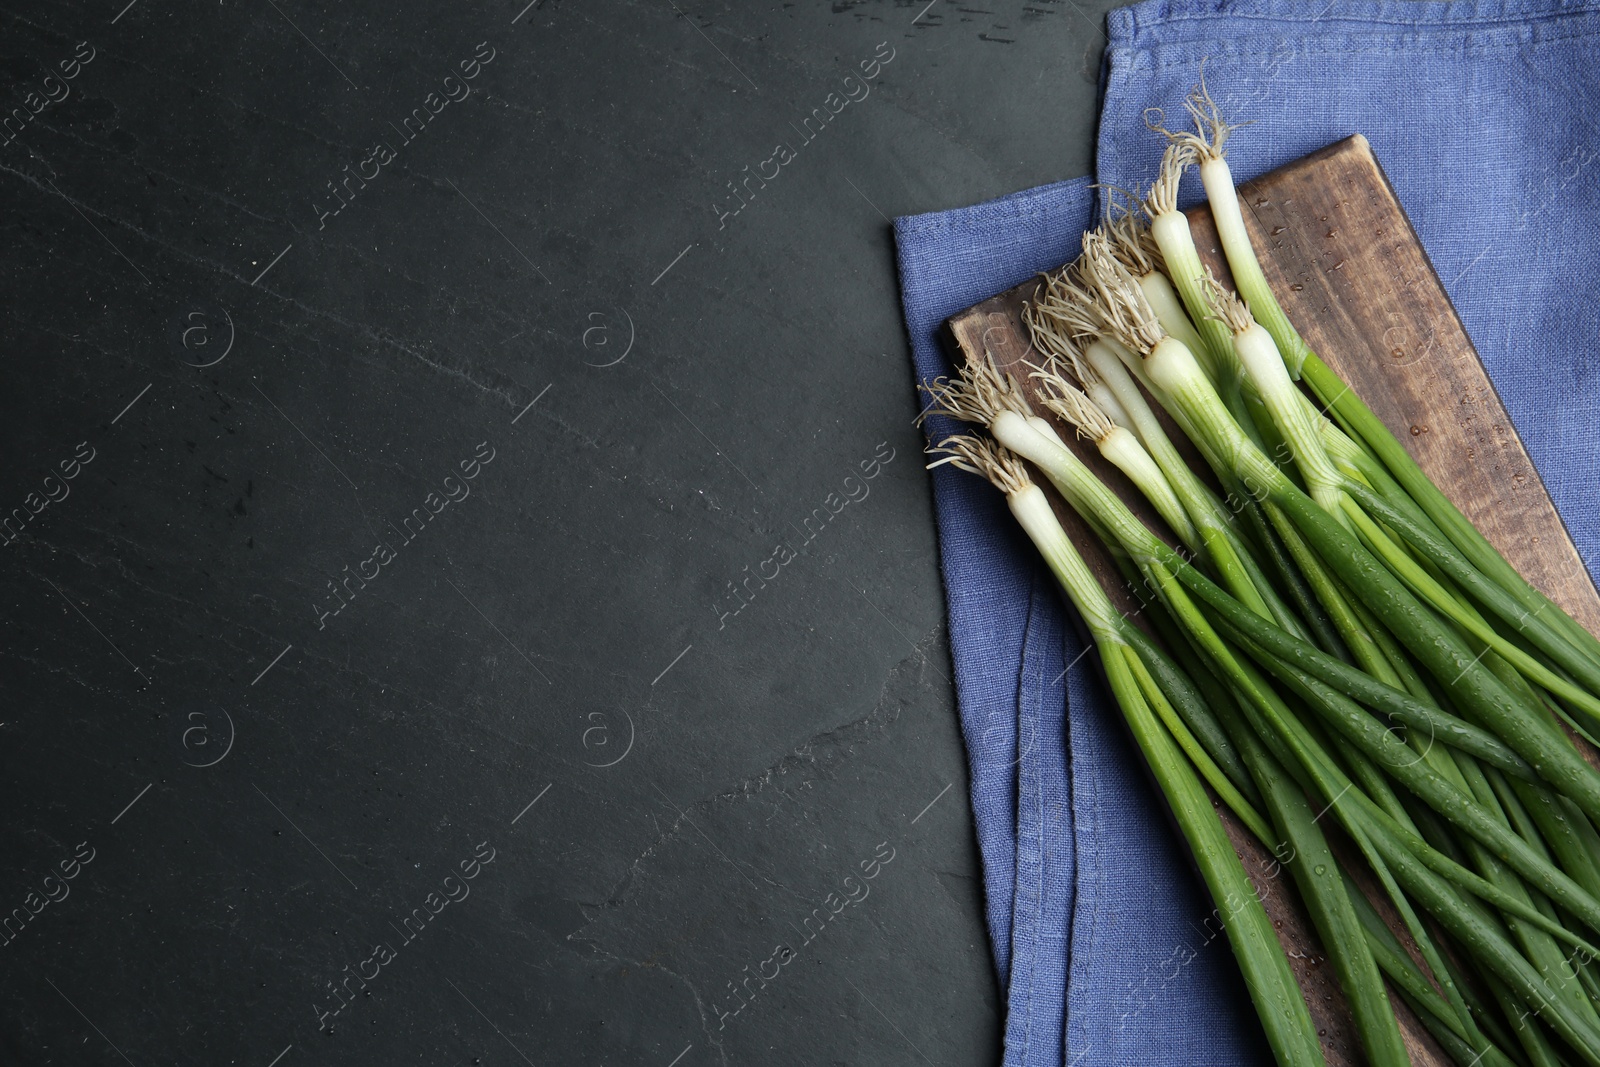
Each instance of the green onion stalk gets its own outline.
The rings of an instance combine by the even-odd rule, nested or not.
[[[1225,122],[1202,82],[1184,104],[1196,127],[1196,133],[1168,133],[1170,141],[1187,149],[1198,170],[1218,234],[1236,289],[1282,353],[1290,376],[1297,379],[1311,350],[1283,311],[1271,289],[1250,242],[1239,199],[1225,156],[1225,144],[1234,127]]]

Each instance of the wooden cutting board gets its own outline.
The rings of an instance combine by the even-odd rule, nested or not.
[[[1366,139],[1357,134],[1252,181],[1239,188],[1247,226],[1269,280],[1292,321],[1315,351],[1365,400],[1435,481],[1519,571],[1588,628],[1600,634],[1600,597],[1445,292]],[[1275,922],[1324,1043],[1330,1066],[1364,1063],[1352,1035],[1347,1006],[1308,922],[1280,883],[1283,872],[1268,853],[1223,809],[1223,819]],[[1019,314],[1037,286],[1032,280],[954,316],[945,325],[959,359],[981,358],[987,348],[1003,368],[1038,359]],[[1060,435],[1155,528],[1163,528],[1125,479],[1058,419]],[[1227,283],[1228,275],[1207,207],[1188,212],[1200,256]],[[1444,1065],[1450,1062],[1395,995],[1414,1064]],[[1097,542],[1059,499],[1056,508],[1077,545],[1088,547]],[[1110,588],[1119,588],[1110,559],[1098,551],[1084,555]]]

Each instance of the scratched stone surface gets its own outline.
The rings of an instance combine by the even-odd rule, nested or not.
[[[0,791],[0,1061],[9,1064],[859,1064],[995,1064],[1003,1002],[982,931],[979,870],[955,718],[928,482],[922,469],[888,221],[1087,172],[1103,10],[1096,0],[737,2],[726,0],[162,3],[157,0],[12,1],[0,8],[0,269],[7,311],[0,323]]]

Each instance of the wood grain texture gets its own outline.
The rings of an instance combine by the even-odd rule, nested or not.
[[[1410,450],[1420,465],[1518,570],[1593,632],[1600,632],[1600,598],[1435,272],[1366,140],[1357,134],[1244,185],[1239,190],[1247,225],[1268,279],[1290,317],[1314,350],[1354,389]],[[1289,955],[1332,1066],[1364,1062],[1352,1039],[1348,1010],[1305,916],[1282,884],[1283,868],[1223,809],[1225,823]],[[957,357],[970,360],[989,350],[1003,368],[1038,359],[1019,314],[1036,289],[1032,280],[950,318],[946,328]],[[1058,419],[1060,434],[1095,471],[1158,530],[1150,509],[1121,475]],[[1203,260],[1224,279],[1228,277],[1209,212],[1203,205],[1187,213]],[[1450,1062],[1396,996],[1414,1064],[1430,1065]],[[1132,607],[1108,556],[1097,549],[1084,555],[1125,609]],[[1074,513],[1056,500],[1058,514],[1079,546],[1095,546],[1095,540]]]

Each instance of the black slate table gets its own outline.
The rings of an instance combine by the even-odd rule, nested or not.
[[[0,1061],[9,1064],[640,1064],[977,1064],[998,1062],[1002,1001],[983,932],[981,883],[955,716],[932,517],[898,301],[889,218],[971,202],[1088,171],[1104,3],[1052,0],[733,3],[717,0],[392,2],[69,0],[0,10],[3,335],[0,399],[0,752],[4,763],[0,887]]]

